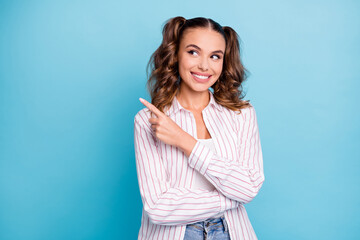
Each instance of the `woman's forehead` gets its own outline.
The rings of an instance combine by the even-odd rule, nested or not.
[[[225,49],[225,40],[223,36],[219,33],[211,29],[205,28],[192,28],[190,29],[186,29],[183,33],[180,43],[181,47],[186,47],[187,45],[192,44],[196,45],[201,48],[203,47],[206,48],[221,48]]]

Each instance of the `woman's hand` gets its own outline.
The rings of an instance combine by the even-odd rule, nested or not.
[[[196,139],[194,138],[178,126],[173,120],[158,109],[152,104],[144,99],[140,98],[138,99],[142,102],[150,111],[156,115],[156,118],[149,118],[149,121],[156,137],[157,138],[167,144],[172,145],[179,148],[183,150],[186,155],[189,156],[192,150],[196,143]]]

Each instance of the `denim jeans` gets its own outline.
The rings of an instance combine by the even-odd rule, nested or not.
[[[190,224],[187,225],[186,228],[184,240],[230,240],[229,232],[227,223],[224,217],[224,216],[216,218],[211,218],[204,221],[194,223]]]

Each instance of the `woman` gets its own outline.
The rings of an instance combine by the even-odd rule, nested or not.
[[[152,103],[139,99],[146,107],[139,111],[134,118],[134,138],[137,173],[143,206],[142,220],[138,239],[257,239],[246,212],[244,205],[252,200],[258,193],[264,181],[262,154],[255,109],[248,101],[242,101],[242,83],[245,79],[245,69],[241,62],[238,36],[231,27],[223,27],[211,19],[201,18],[186,19],[182,17],[176,17],[168,20],[163,29],[163,40],[160,46],[152,55],[148,67],[151,63],[152,69],[148,82]]]

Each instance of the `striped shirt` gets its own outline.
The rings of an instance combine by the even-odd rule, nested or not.
[[[210,191],[214,190],[215,189],[214,185],[209,182],[204,176],[197,171],[194,171],[193,179],[193,183],[191,186],[192,189],[200,189],[198,188],[206,189]],[[215,147],[212,139],[210,138],[208,139],[198,139],[198,141],[201,141],[213,151],[216,152],[216,148]]]
[[[156,239],[167,240],[171,239],[182,240],[185,234],[186,224],[202,221],[223,212],[228,225],[231,240],[250,239],[257,239],[256,235],[247,215],[244,205],[252,200],[258,193],[265,179],[263,169],[262,153],[257,121],[255,110],[253,106],[241,110],[241,114],[222,106],[215,101],[213,94],[209,89],[210,97],[209,104],[203,109],[202,114],[205,125],[213,139],[216,151],[213,151],[201,141],[197,141],[188,158],[179,148],[158,140],[153,133],[149,120],[151,111],[146,108],[141,109],[134,117],[134,143],[137,174],[141,198],[143,205],[142,216],[138,239]],[[182,107],[175,96],[171,105],[165,113],[185,131],[197,140],[196,122],[192,112]],[[201,189],[192,189],[195,170],[202,175],[217,188],[212,191]]]

